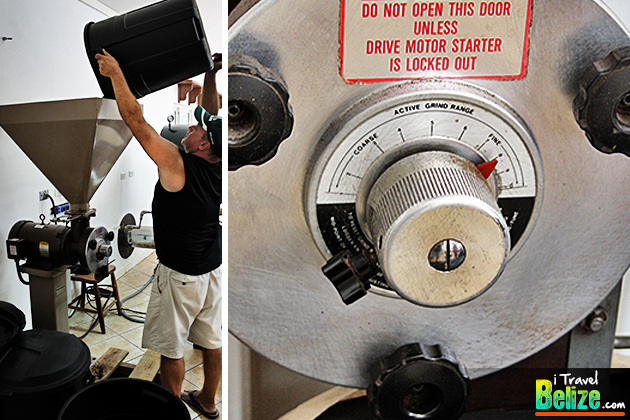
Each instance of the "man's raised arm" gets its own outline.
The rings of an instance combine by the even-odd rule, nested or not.
[[[110,54],[103,50],[103,54],[96,54],[101,74],[111,79],[119,111],[123,119],[150,158],[155,162],[159,169],[161,184],[167,191],[176,192],[183,188],[185,181],[185,176],[183,160],[176,145],[161,137],[146,121],[142,113],[142,108],[129,88],[119,64]]]

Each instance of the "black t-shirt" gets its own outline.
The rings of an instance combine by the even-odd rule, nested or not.
[[[221,200],[221,162],[211,163],[203,159],[180,150],[184,163],[186,180],[184,188],[178,192],[172,193],[165,190],[159,181],[155,187],[152,211],[156,249],[158,258],[162,264],[183,274],[198,275],[208,273],[221,265],[221,227],[219,223],[219,216]]]

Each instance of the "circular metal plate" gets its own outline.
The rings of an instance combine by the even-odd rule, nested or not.
[[[117,241],[118,249],[119,253],[123,259],[127,259],[133,252],[134,248],[129,239],[129,234],[127,230],[122,227],[124,226],[131,225],[136,226],[136,221],[134,217],[131,213],[127,213],[121,221],[119,226],[121,226],[118,230]]]
[[[601,154],[592,147],[573,117],[572,104],[581,74],[590,63],[604,57],[610,50],[630,43],[627,33],[596,3],[590,0],[535,0],[529,39],[527,75],[522,79],[509,81],[480,79],[471,81],[504,99],[524,121],[535,139],[540,155],[545,194],[537,216],[518,252],[508,261],[497,283],[477,299],[452,308],[427,308],[372,293],[348,307],[342,303],[333,287],[320,272],[325,260],[310,228],[308,179],[326,145],[323,140],[342,127],[340,113],[386,88],[414,86],[419,83],[346,84],[339,75],[339,0],[281,0],[260,2],[230,28],[229,54],[250,55],[282,76],[290,94],[295,123],[292,134],[279,148],[277,156],[259,167],[243,167],[229,176],[230,331],[254,350],[293,370],[322,381],[363,388],[370,382],[369,367],[402,345],[418,341],[444,344],[452,349],[473,378],[507,367],[542,349],[574,327],[610,292],[627,268],[630,258],[629,211],[630,161],[627,157]]]
[[[346,248],[360,253],[363,247],[371,250],[369,226],[364,223],[364,197],[375,181],[374,177],[393,162],[411,154],[434,150],[448,151],[478,164],[488,161],[495,161],[496,165],[491,178],[491,185],[498,196],[499,207],[510,228],[512,254],[517,252],[528,231],[527,226],[539,209],[542,196],[542,164],[532,135],[515,113],[495,95],[471,84],[449,81],[425,82],[397,85],[378,91],[341,114],[340,118],[323,134],[321,143],[327,145],[317,156],[308,184],[306,203],[308,218],[316,241],[325,257],[331,257]],[[380,273],[371,280],[375,293],[390,289]]]

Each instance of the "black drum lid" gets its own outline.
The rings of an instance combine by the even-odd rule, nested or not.
[[[71,385],[86,376],[91,361],[90,350],[81,340],[71,334],[41,329],[24,331],[8,349],[0,360],[0,396],[10,396],[32,394],[51,391]]]

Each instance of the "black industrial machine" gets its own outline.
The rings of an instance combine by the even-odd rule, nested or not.
[[[55,205],[56,213],[50,222],[19,221],[11,228],[7,242],[7,255],[16,262],[20,279],[30,287],[33,326],[68,332],[67,295],[66,284],[70,271],[81,274],[94,273],[97,278],[105,276],[112,251],[111,242],[116,234],[103,227],[90,227],[90,220],[97,212],[89,206],[89,201],[131,139],[132,134],[122,120],[114,100],[91,98],[84,99],[0,106],[0,125],[69,202],[66,210]],[[22,278],[22,273],[28,273],[28,281]]]
[[[496,378],[510,397],[494,403],[506,403],[516,395],[502,371],[522,361],[529,367],[610,367],[620,282],[630,262],[629,159],[630,36],[599,2],[591,0],[437,1],[265,0],[242,2],[232,11],[229,38],[229,219],[230,330],[249,347],[295,372],[329,383],[367,389],[372,411],[380,419],[456,418],[465,410],[491,406],[480,401],[489,378]]]

